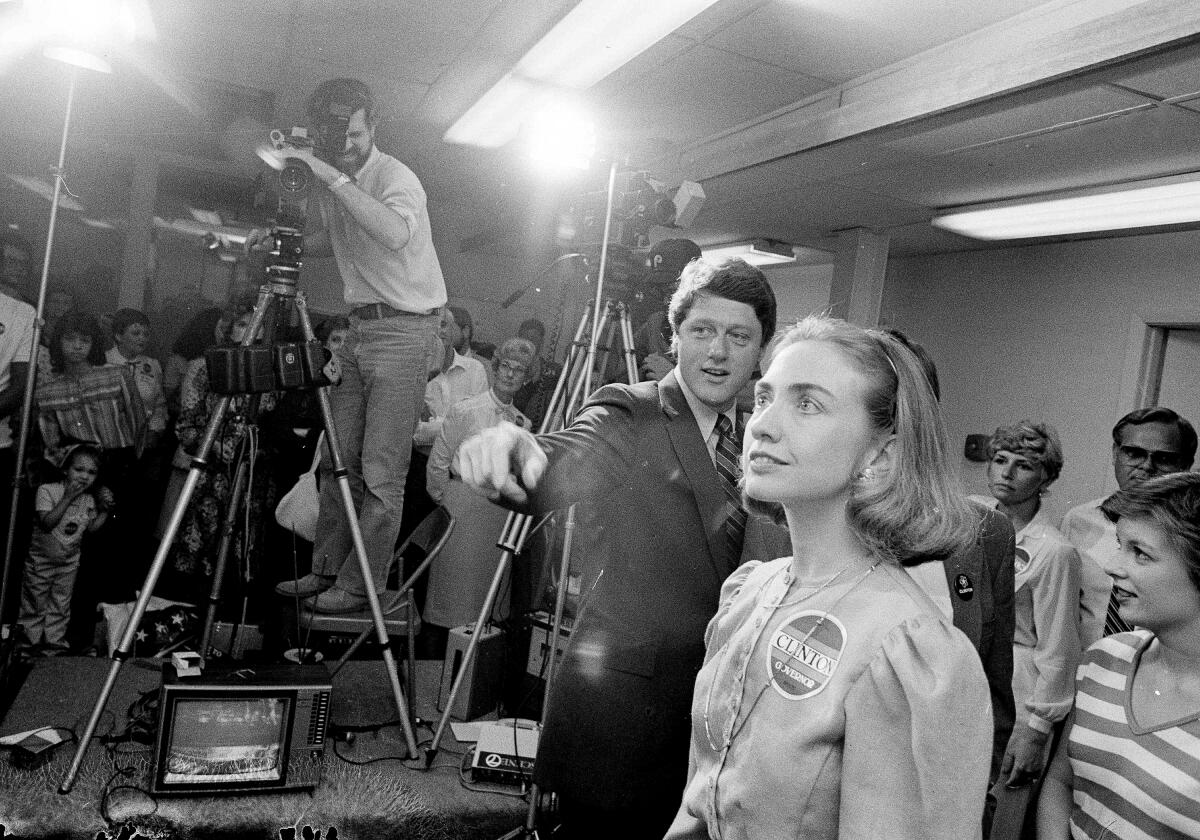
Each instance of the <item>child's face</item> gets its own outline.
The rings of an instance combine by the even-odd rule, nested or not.
[[[330,351],[335,352],[343,346],[346,340],[348,333],[348,329],[333,329],[326,341],[326,346]]]
[[[115,336],[116,345],[119,352],[127,359],[131,359],[144,353],[148,344],[149,330],[145,324],[134,323],[129,325],[123,333]]]
[[[92,346],[92,338],[88,335],[72,332],[62,336],[61,346],[64,362],[68,365],[76,365],[87,363]]]
[[[86,489],[93,485],[98,475],[99,466],[96,460],[89,455],[80,455],[73,458],[70,464],[67,468],[66,475],[68,482],[74,484],[80,484]]]

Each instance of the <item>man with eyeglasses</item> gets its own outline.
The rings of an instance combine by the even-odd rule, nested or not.
[[[1113,428],[1112,458],[1115,477],[1120,490],[1125,490],[1149,478],[1190,469],[1197,449],[1197,434],[1191,423],[1169,408],[1151,407],[1133,411],[1121,418]],[[1073,508],[1064,517],[1060,530],[1077,549],[1083,561],[1080,609],[1080,639],[1084,650],[1101,637],[1131,629],[1120,617],[1112,597],[1112,579],[1102,570],[1119,550],[1115,528],[1099,510],[1105,496]]]

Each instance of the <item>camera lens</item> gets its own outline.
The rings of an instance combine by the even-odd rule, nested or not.
[[[307,188],[309,180],[309,168],[304,162],[293,159],[288,159],[284,168],[279,175],[280,184],[283,189],[292,192],[302,192]]]

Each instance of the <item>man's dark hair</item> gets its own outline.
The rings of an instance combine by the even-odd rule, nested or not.
[[[344,106],[350,115],[362,108],[368,125],[375,125],[373,97],[369,88],[364,82],[351,78],[336,78],[325,81],[316,88],[310,96],[307,103],[307,111],[310,118],[318,125],[328,122],[332,107],[336,105]]]
[[[702,258],[690,262],[682,271],[678,285],[670,301],[668,312],[669,320],[676,335],[699,295],[716,296],[751,306],[762,329],[762,347],[769,343],[775,332],[777,304],[774,294],[762,271],[738,258],[728,258],[715,261]]]
[[[1135,410],[1122,417],[1112,429],[1113,444],[1120,446],[1123,442],[1123,435],[1125,427],[1156,423],[1160,423],[1174,426],[1179,437],[1183,455],[1186,461],[1185,470],[1190,468],[1197,450],[1197,432],[1190,422],[1173,410],[1162,406],[1156,406]]]
[[[87,361],[94,366],[100,366],[105,364],[104,334],[96,318],[88,314],[75,309],[64,314],[55,324],[50,342],[49,351],[52,371],[62,372],[64,368],[64,359],[62,351],[62,339],[68,335],[77,334],[91,338],[91,346]]]
[[[149,319],[142,311],[131,308],[121,308],[113,314],[111,323],[113,335],[118,336],[124,333],[128,328],[134,324],[141,324],[150,329],[150,323]]]

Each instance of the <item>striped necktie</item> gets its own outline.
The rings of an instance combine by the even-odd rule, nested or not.
[[[740,474],[740,458],[741,452],[740,427],[735,431],[727,415],[721,414],[717,419],[715,429],[718,435],[715,456],[715,466],[727,498],[722,529],[729,545],[731,568],[735,568],[739,562],[748,514],[742,504],[738,481]]]
[[[1109,636],[1119,633],[1132,631],[1133,627],[1126,622],[1119,614],[1119,607],[1114,589],[1110,594],[1110,598],[1105,618],[1103,636]]]

